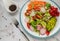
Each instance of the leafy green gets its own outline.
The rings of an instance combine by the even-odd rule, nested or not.
[[[42,20],[37,19],[37,24],[40,24]]]
[[[46,3],[47,10],[48,9],[49,9],[51,5],[52,4]]]
[[[41,11],[36,11],[36,15],[37,14],[41,16],[42,16],[43,13],[39,12]]]
[[[44,27],[46,27],[46,22],[45,21],[41,21],[41,25]]]
[[[33,20],[31,20],[30,23],[34,29],[35,27],[36,29],[36,26],[37,22]]]
[[[46,27],[46,22],[42,20],[37,19],[37,24],[41,24],[43,27]]]
[[[51,16],[49,12],[46,12],[43,19],[44,20],[46,21],[50,19],[48,18],[51,18]]]
[[[50,15],[49,11],[48,13],[47,11],[44,16],[49,17]]]

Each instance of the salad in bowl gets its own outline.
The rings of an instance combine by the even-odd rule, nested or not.
[[[34,35],[37,35],[37,36],[48,36],[51,35],[52,32],[56,30],[53,30],[58,27],[55,27],[56,26],[56,24],[59,24],[57,23],[59,15],[60,14],[59,9],[57,7],[49,3],[49,2],[45,2],[45,1],[34,1],[34,2],[30,2],[27,4],[27,9],[23,11],[25,11],[24,14],[21,14],[22,17],[21,18],[23,18],[24,21],[22,21],[22,24],[26,30],[27,29],[28,33],[30,33]],[[34,32],[34,34],[30,32]],[[24,19],[23,16],[24,16]],[[31,31],[29,32],[29,31]],[[24,23],[23,23],[24,22]],[[25,25],[25,26],[24,25]],[[29,31],[28,30],[29,30]],[[36,33],[36,34],[35,33]]]

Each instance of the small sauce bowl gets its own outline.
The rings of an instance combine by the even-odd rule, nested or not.
[[[18,8],[18,3],[15,2],[11,0],[3,0],[4,6],[5,8],[10,14],[15,13],[17,12],[19,7]]]
[[[18,10],[18,4],[14,3],[13,3],[9,5],[7,11],[8,9],[8,12],[12,14],[12,13],[16,13]]]

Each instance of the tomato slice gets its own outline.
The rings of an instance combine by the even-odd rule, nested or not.
[[[29,30],[30,28],[30,23],[27,23],[27,26]]]
[[[42,17],[37,14],[36,15],[35,14],[36,18],[41,19]]]
[[[28,16],[31,14],[27,12],[26,11],[25,15]]]
[[[31,10],[27,10],[25,14],[27,16],[29,16],[31,14]]]
[[[33,18],[31,19],[36,20],[36,17],[34,16],[31,17]]]

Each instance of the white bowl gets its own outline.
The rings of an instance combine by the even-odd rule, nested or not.
[[[26,11],[28,4],[30,1],[29,0],[22,7],[20,11],[20,22],[22,26],[25,29],[25,31],[27,31],[31,35],[35,37],[39,37],[39,38],[46,38],[46,37],[49,37],[55,34],[59,31],[60,28],[60,16],[59,17],[57,17],[57,21],[55,26],[54,29],[50,32],[49,36],[46,35],[38,35],[38,34],[29,30],[28,27],[26,26],[26,22],[25,22],[25,15],[24,14]],[[55,6],[56,7],[58,8],[58,6],[56,5],[56,3],[52,2],[53,1],[47,0],[46,2],[48,2],[51,3],[51,5]],[[45,0],[44,0],[45,1]],[[60,11],[60,10],[59,11]]]

